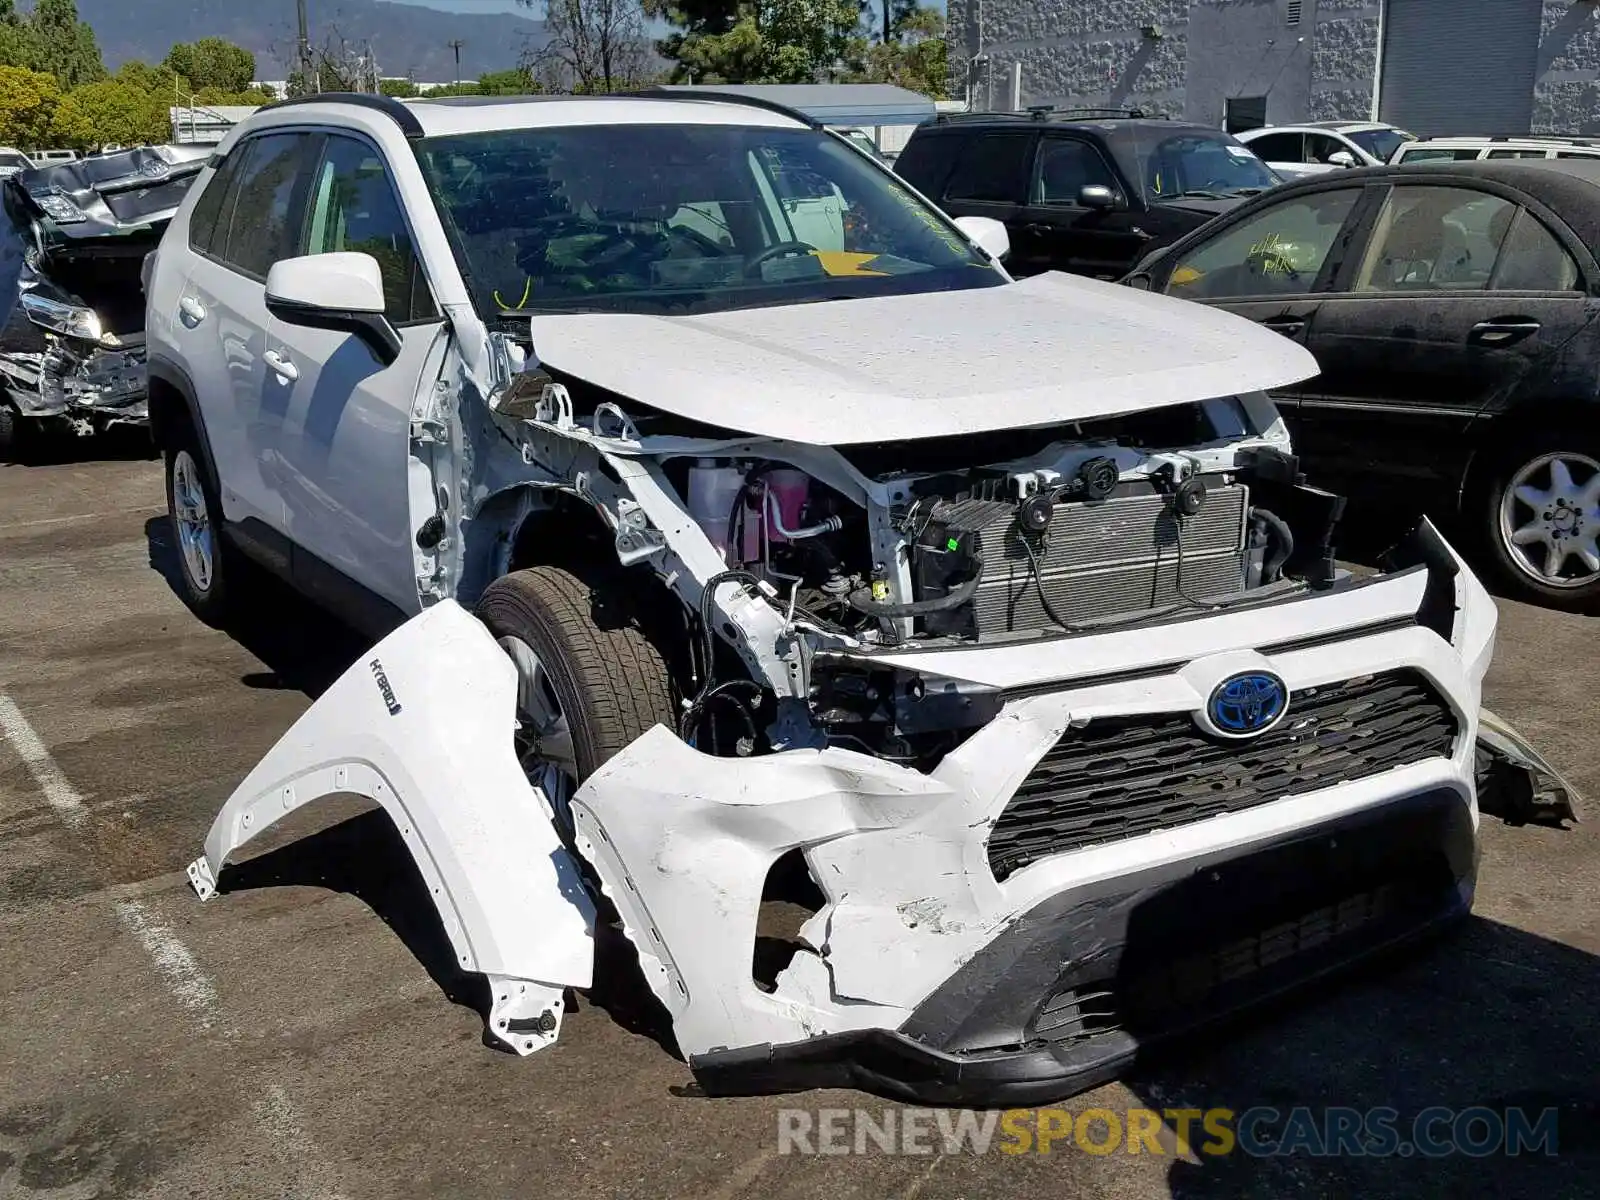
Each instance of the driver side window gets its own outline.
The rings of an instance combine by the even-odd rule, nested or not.
[[[1030,203],[1045,205],[1078,205],[1082,187],[1093,185],[1104,186],[1119,194],[1121,190],[1111,169],[1097,149],[1087,142],[1072,138],[1046,137],[1039,146],[1030,192]]]
[[[1264,210],[1192,250],[1176,264],[1167,282],[1166,293],[1176,297],[1198,300],[1304,293],[1312,288],[1361,193],[1356,187],[1304,195]]]

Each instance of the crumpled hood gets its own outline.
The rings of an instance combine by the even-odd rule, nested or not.
[[[657,409],[738,432],[821,445],[857,444],[1059,424],[1286,386],[1317,374],[1316,362],[1303,346],[1216,308],[1053,272],[1013,284],[969,290],[811,303],[692,316],[609,314],[542,315],[531,318],[532,347],[539,363]]]

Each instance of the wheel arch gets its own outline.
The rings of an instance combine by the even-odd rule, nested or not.
[[[1567,397],[1525,401],[1503,412],[1474,422],[1467,435],[1468,453],[1457,486],[1455,501],[1458,513],[1467,512],[1497,466],[1553,422],[1572,421],[1581,428],[1583,423],[1600,420],[1600,400],[1586,400]]]
[[[148,411],[151,436],[156,446],[163,451],[174,449],[185,428],[193,431],[207,473],[220,492],[220,480],[204,418],[193,382],[182,365],[164,357],[152,357],[147,364]]]

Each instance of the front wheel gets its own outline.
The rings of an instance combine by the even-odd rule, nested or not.
[[[1600,446],[1580,437],[1546,438],[1524,444],[1500,456],[1479,499],[1490,559],[1501,580],[1515,597],[1570,611],[1588,611],[1600,604]]]
[[[475,611],[514,663],[518,674],[517,750],[526,774],[564,835],[572,832],[569,803],[575,788],[602,764],[657,723],[672,724],[672,689],[666,660],[636,616],[625,580],[619,571],[599,569],[583,577],[560,567],[537,567],[506,574],[486,588]]]
[[[14,407],[4,399],[0,399],[0,461],[20,462],[22,458],[22,444],[24,436],[23,419]]]

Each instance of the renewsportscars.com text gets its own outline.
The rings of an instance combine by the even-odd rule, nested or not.
[[[1428,1107],[1407,1117],[1394,1108],[1296,1107],[1288,1109],[1260,1106],[1247,1109],[1052,1108],[985,1111],[916,1108],[783,1110],[778,1113],[778,1153],[807,1155],[922,1154],[1044,1154],[1059,1152],[1201,1156],[1419,1157],[1556,1155],[1559,1110]]]

